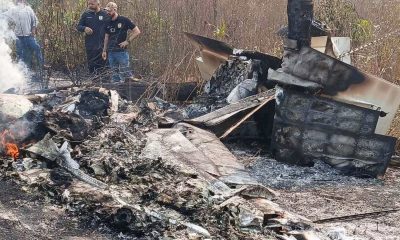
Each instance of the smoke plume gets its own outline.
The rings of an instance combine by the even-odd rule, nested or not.
[[[13,61],[11,56],[12,52],[11,45],[16,38],[12,30],[9,26],[9,23],[7,17],[4,13],[11,8],[16,6],[9,0],[0,0],[0,93],[1,93],[11,88],[22,89],[27,79],[27,75],[28,71],[23,63],[17,63]]]

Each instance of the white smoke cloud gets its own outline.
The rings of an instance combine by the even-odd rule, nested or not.
[[[11,88],[22,89],[27,81],[28,75],[27,76],[28,71],[23,63],[17,63],[13,61],[11,55],[12,51],[10,46],[15,38],[13,31],[9,27],[7,17],[3,13],[13,7],[15,7],[10,0],[0,0],[0,93],[1,93]]]

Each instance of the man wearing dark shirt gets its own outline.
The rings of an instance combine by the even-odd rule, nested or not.
[[[106,61],[102,57],[102,48],[104,43],[105,29],[106,24],[110,18],[105,10],[101,10],[100,5],[100,0],[88,0],[88,10],[83,13],[77,26],[77,30],[85,33],[85,45],[89,72],[96,75],[104,70],[106,65]]]
[[[113,72],[112,79],[115,82],[125,81],[127,79],[134,79],[133,76],[129,61],[129,54],[127,50],[127,47],[130,43],[132,41],[140,35],[140,31],[138,27],[129,19],[125,17],[121,16],[117,13],[117,4],[113,2],[109,2],[105,9],[110,17],[111,17],[111,21],[107,25],[105,29],[106,32],[104,42],[104,46],[102,55],[104,60],[108,58],[110,66]]]

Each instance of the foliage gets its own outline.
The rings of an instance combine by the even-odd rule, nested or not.
[[[142,35],[130,46],[132,61],[135,71],[143,75],[149,75],[161,78],[166,81],[186,81],[200,78],[194,60],[195,52],[194,48],[186,39],[181,32],[186,31],[214,38],[220,39],[237,48],[254,49],[280,56],[282,51],[282,43],[280,38],[276,35],[276,31],[287,24],[286,11],[286,1],[276,0],[205,0],[201,1],[189,0],[116,0],[121,14],[130,18],[137,24],[142,31]],[[372,1],[368,0],[315,0],[316,19],[326,22],[332,29],[332,34],[336,36],[350,36],[353,40],[353,48],[360,46],[398,28],[400,24],[400,4],[395,0]],[[56,68],[74,71],[85,66],[86,59],[83,41],[83,35],[74,29],[86,5],[86,0],[29,0],[34,7],[41,23],[39,30],[39,39],[44,48],[46,61]],[[392,37],[353,55],[354,63],[364,70],[384,77],[395,82],[399,81],[400,71],[397,63],[400,50],[399,40]],[[102,0],[103,7],[107,1]]]
[[[364,38],[362,28],[362,21],[359,17],[354,4],[349,1],[345,0],[320,0],[316,8],[316,18],[325,22],[331,29],[333,35],[338,36],[350,36],[354,40],[359,41],[353,37],[357,36],[360,40]]]
[[[223,21],[218,27],[217,25],[213,33],[214,37],[221,40],[225,38],[226,36],[227,38],[227,31],[228,31],[226,23]]]
[[[357,23],[353,25],[352,30],[352,37],[354,41],[360,42],[364,42],[371,41],[373,36],[373,25],[371,21],[366,19],[359,19]]]
[[[142,31],[142,35],[130,46],[132,62],[136,72],[140,74],[155,77],[162,81],[178,82],[199,80],[200,76],[194,61],[196,54],[194,48],[185,38],[181,32],[185,31],[209,37],[220,39],[237,48],[252,49],[281,56],[282,50],[282,42],[275,32],[287,24],[286,9],[287,1],[277,0],[121,0],[115,0],[119,6],[120,13],[132,19]],[[399,30],[400,22],[400,7],[399,0],[314,0],[316,19],[323,21],[331,28],[333,36],[348,36],[352,38],[352,49],[357,48],[378,39],[378,42],[352,54],[352,60],[354,65],[363,70],[384,78],[397,84],[400,83],[400,43],[399,34],[387,37],[386,35]],[[77,32],[75,28],[81,14],[86,6],[86,0],[28,0],[37,12],[41,26],[39,30],[39,39],[44,48],[46,61],[55,68],[71,71],[78,71],[85,65],[86,59],[82,34]],[[108,2],[102,0],[103,6]]]

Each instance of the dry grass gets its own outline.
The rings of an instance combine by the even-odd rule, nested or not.
[[[286,1],[276,0],[267,1],[261,0],[205,0],[201,1],[167,0],[116,0],[120,7],[120,12],[124,15],[130,17],[143,31],[142,35],[131,48],[134,65],[138,72],[144,75],[161,76],[180,81],[197,78],[193,57],[193,48],[183,36],[182,32],[187,31],[206,36],[218,38],[240,48],[255,49],[280,56],[281,49],[281,41],[275,34],[278,29],[286,24]],[[331,26],[334,34],[352,36],[355,40],[352,46],[357,47],[375,39],[389,32],[397,30],[400,23],[400,2],[396,0],[383,0],[379,1],[361,0],[315,0],[316,16],[325,21]],[[75,26],[82,12],[85,8],[85,0],[44,0],[40,1],[36,0],[35,5],[41,22],[40,35],[41,42],[45,43],[46,57],[53,66],[71,69],[81,66],[85,61],[83,45],[83,36],[75,31]],[[365,70],[397,83],[400,81],[400,67],[397,63],[400,54],[400,38],[393,36],[354,54],[353,57],[356,65]],[[367,34],[357,27],[359,19],[366,19],[371,23],[372,32]]]
[[[132,60],[137,73],[158,78],[162,81],[175,82],[191,81],[200,79],[194,63],[195,50],[183,36],[181,31],[186,31],[223,40],[238,48],[255,49],[280,56],[281,50],[281,41],[275,34],[278,29],[286,24],[286,1],[278,0],[168,0],[116,0],[120,7],[120,12],[124,15],[130,17],[143,31],[142,36],[131,46]],[[353,36],[353,47],[357,47],[379,38],[388,33],[399,30],[400,22],[400,0],[315,0],[316,17],[327,22],[337,36]],[[85,7],[85,0],[33,0],[42,24],[40,30],[40,38],[42,43],[46,42],[45,49],[46,58],[54,67],[66,69],[73,72],[85,65],[85,58],[83,44],[83,36],[75,31],[75,26],[81,13]],[[400,66],[398,62],[400,54],[400,34],[396,34],[379,42],[352,55],[354,64],[358,67],[395,83],[400,84]]]
[[[262,0],[249,1],[229,0],[206,0],[202,1],[166,0],[136,0],[118,1],[121,14],[130,17],[141,29],[143,33],[131,48],[134,66],[138,72],[144,75],[161,76],[176,81],[184,81],[198,77],[194,63],[194,49],[181,32],[186,31],[211,37],[217,37],[237,47],[255,49],[279,55],[281,46],[281,42],[274,32],[285,24],[285,3],[276,0],[267,2]],[[83,36],[75,31],[75,26],[79,19],[81,13],[85,7],[85,1],[67,0],[63,1],[53,0],[43,0],[37,7],[37,12],[42,24],[40,30],[40,39],[45,45],[46,59],[55,67],[66,68],[72,70],[84,64],[85,60],[83,45]]]

